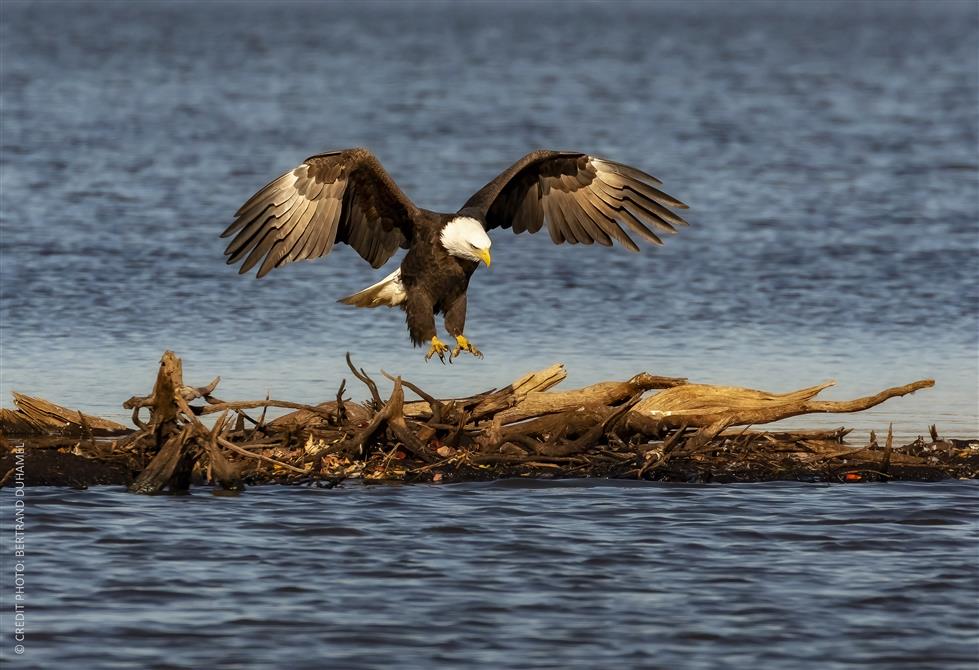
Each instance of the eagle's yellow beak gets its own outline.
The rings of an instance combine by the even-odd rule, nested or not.
[[[488,249],[481,249],[477,252],[480,258],[485,264],[488,268],[491,264],[491,257],[490,253]]]

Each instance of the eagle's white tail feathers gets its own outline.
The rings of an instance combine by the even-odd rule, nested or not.
[[[402,304],[405,300],[407,295],[401,279],[401,272],[400,268],[380,281],[352,295],[342,298],[338,302],[365,308],[370,308],[382,306],[395,307]]]

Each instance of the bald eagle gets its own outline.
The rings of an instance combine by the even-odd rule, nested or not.
[[[554,243],[613,245],[613,240],[633,251],[640,250],[628,232],[658,245],[663,243],[657,233],[673,233],[686,222],[669,208],[686,209],[686,205],[658,189],[661,181],[635,168],[581,153],[541,150],[527,154],[478,191],[455,213],[439,213],[415,207],[368,149],[356,148],[314,155],[265,186],[243,204],[222,237],[234,236],[225,252],[228,264],[241,263],[240,274],[259,264],[257,277],[293,261],[326,256],[338,241],[348,244],[375,269],[383,266],[399,248],[408,249],[398,269],[374,285],[339,301],[356,307],[399,306],[405,311],[408,330],[414,346],[429,344],[426,361],[436,354],[444,364],[449,347],[436,336],[435,314],[443,313],[445,329],[457,340],[449,361],[464,351],[481,358],[482,354],[464,335],[468,281],[480,263],[491,264],[491,242],[486,231],[495,228],[512,229],[514,233],[537,233],[545,224]]]

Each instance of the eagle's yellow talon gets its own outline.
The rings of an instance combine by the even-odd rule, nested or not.
[[[430,348],[425,358],[426,361],[430,360],[434,355],[437,355],[442,363],[445,364],[445,358],[444,354],[449,351],[449,347],[435,336],[432,338]]]
[[[452,350],[451,358],[454,358],[460,355],[462,351],[466,351],[478,358],[483,358],[483,354],[462,335],[456,336],[457,346]]]

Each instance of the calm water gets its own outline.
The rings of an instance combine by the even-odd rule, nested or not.
[[[977,647],[976,482],[834,486],[779,484],[722,487],[511,481],[476,485],[344,488],[331,490],[256,488],[237,498],[214,498],[205,489],[185,498],[133,496],[109,487],[84,491],[28,490],[30,558],[26,560],[29,634],[18,668],[428,668],[432,667],[525,668],[975,668]],[[13,495],[0,493],[6,523]],[[12,658],[5,636],[4,658]]]
[[[977,436],[977,221],[979,217],[977,10],[974,2],[523,4],[155,3],[5,2],[0,5],[0,395],[17,389],[124,421],[123,399],[150,390],[160,352],[177,350],[191,384],[222,374],[222,398],[332,399],[349,349],[367,369],[396,371],[436,393],[473,393],[559,360],[569,364],[569,386],[648,372],[781,391],[837,378],[829,398],[847,398],[932,376],[937,387],[858,416],[798,418],[794,425],[854,425],[858,439],[892,421],[899,438],[912,438],[935,421],[945,436]],[[686,487],[506,484],[309,491],[251,490],[241,498],[134,499],[112,490],[30,492],[31,639],[26,662],[34,667],[322,667],[322,657],[343,668],[481,665],[485,667],[968,666],[976,651],[976,521],[965,512],[976,485]],[[555,247],[546,239],[496,234],[493,269],[477,273],[471,287],[468,333],[488,356],[447,367],[426,364],[410,346],[398,311],[356,311],[333,301],[380,277],[348,250],[278,271],[259,282],[223,265],[221,231],[251,192],[313,152],[352,145],[368,145],[419,206],[450,211],[517,157],[538,146],[585,150],[645,168],[691,205],[689,230],[640,256],[601,248]]]

